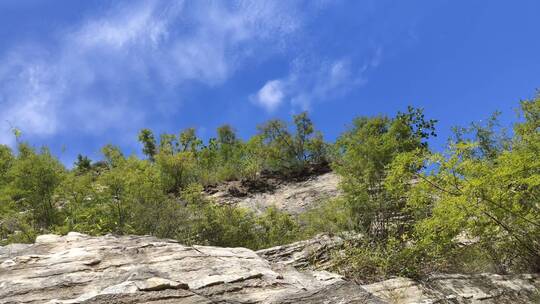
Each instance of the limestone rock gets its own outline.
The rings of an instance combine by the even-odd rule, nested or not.
[[[503,304],[540,303],[540,275],[510,275],[482,274],[475,275],[448,274],[444,275],[433,275],[419,283],[407,278],[397,278],[362,286],[373,294],[391,303],[462,303]]]
[[[157,291],[169,289],[189,289],[188,284],[178,282],[157,277],[153,277],[143,281],[139,281],[135,282],[135,284],[139,290],[144,291]]]
[[[1,247],[0,257],[0,303],[224,303],[384,303],[365,291],[362,287],[346,281],[337,275],[325,272],[309,271],[300,271],[289,265],[272,264],[252,251],[244,248],[224,248],[204,246],[187,247],[170,240],[163,240],[146,236],[110,236],[94,237],[71,233],[65,236],[41,236],[35,244],[21,247],[14,252]],[[369,302],[359,302],[360,298]]]
[[[470,275],[452,274],[441,274],[430,276],[419,282],[406,278],[394,278],[380,282],[362,286],[373,295],[389,303],[496,303],[506,304],[521,303],[540,303],[540,274],[509,275],[505,276],[493,274]],[[361,235],[346,233],[339,235],[332,236],[321,234],[311,239],[261,250],[256,252],[275,265],[292,266],[303,269],[303,273],[310,272],[310,276],[323,280],[344,280],[338,275],[321,269],[331,269],[330,252],[339,249],[346,242],[355,242],[362,239]]]
[[[356,242],[362,239],[362,235],[344,232],[338,235],[331,236],[324,234],[320,234],[311,239],[274,247],[257,251],[258,254],[270,262],[295,266],[293,267],[302,268],[312,266],[317,269],[324,269],[328,268],[327,263],[329,259],[329,255],[331,251],[339,248],[346,242]]]
[[[210,198],[221,204],[232,204],[251,209],[257,212],[262,212],[268,208],[273,207],[293,214],[297,214],[314,207],[326,199],[338,196],[340,193],[338,186],[340,179],[338,175],[332,172],[310,176],[307,180],[280,182],[273,182],[269,185],[261,186],[259,191],[244,190],[240,182],[232,182],[223,185],[207,194]]]
[[[471,275],[433,275],[421,281],[402,278],[396,278],[363,286],[348,281],[339,275],[324,270],[313,262],[325,256],[320,254],[338,246],[355,235],[329,236],[321,235],[314,239],[264,250],[257,252],[242,248],[224,248],[204,246],[186,247],[172,240],[163,240],[147,236],[112,236],[92,237],[81,234],[71,233],[65,236],[41,236],[36,244],[22,246],[14,245],[0,247],[0,303],[38,303],[61,304],[88,303],[236,303],[290,303],[359,303],[463,303],[540,303],[540,275],[512,275],[504,276],[491,274]]]

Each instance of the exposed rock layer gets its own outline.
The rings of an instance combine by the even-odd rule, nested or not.
[[[207,189],[208,196],[217,202],[223,204],[232,204],[251,209],[256,211],[261,212],[270,207],[275,207],[279,209],[290,213],[297,214],[316,206],[322,201],[326,199],[335,197],[339,195],[340,191],[338,190],[339,176],[332,172],[327,172],[322,174],[317,174],[309,176],[305,179],[294,180],[285,182],[278,179],[267,178],[260,181],[258,185],[245,184],[245,182],[237,181],[222,184],[211,189]]]
[[[503,304],[540,303],[540,274],[505,275],[489,274],[468,275],[456,274],[440,274],[431,276],[419,282],[405,278],[395,278],[384,281],[361,286],[372,294],[389,303],[479,303],[492,304],[499,303]],[[297,268],[315,270],[331,270],[330,256],[334,250],[338,250],[347,242],[354,242],[361,240],[362,236],[349,233],[344,233],[340,235],[330,236],[322,234],[311,239],[257,251],[260,256],[278,265],[291,265]]]
[[[320,234],[311,239],[280,246],[273,247],[257,251],[257,254],[269,261],[276,264],[290,265],[296,268],[302,268],[321,269],[326,270],[330,267],[329,263],[331,252],[338,249],[346,242],[355,242],[362,239],[362,235],[350,233],[341,233],[340,235],[328,236],[330,235]]]
[[[397,278],[362,286],[373,294],[390,303],[454,303],[511,304],[540,303],[540,275],[525,274],[521,275],[509,275],[483,274],[475,275],[448,274],[444,275],[434,275],[419,283],[407,278]]]
[[[310,263],[324,256],[330,249],[339,247],[344,240],[354,236],[331,237],[322,235],[314,239],[255,252],[242,248],[225,248],[202,246],[187,247],[170,240],[132,236],[116,237],[112,236],[92,237],[76,233],[71,233],[66,236],[46,235],[40,236],[35,244],[29,245],[14,244],[0,248],[0,303],[345,303],[540,303],[540,275],[523,275],[503,276],[491,274],[473,275],[434,275],[420,282],[402,278],[398,278],[363,286],[348,282],[338,275],[320,269],[321,264]]]
[[[330,273],[313,271],[299,271],[291,266],[272,264],[250,250],[242,248],[225,248],[201,246],[187,247],[172,241],[146,237],[127,236],[123,237],[106,236],[102,237],[91,237],[72,232],[66,236],[41,235],[33,245],[13,245],[0,247],[0,303],[330,303],[383,303],[358,286]]]

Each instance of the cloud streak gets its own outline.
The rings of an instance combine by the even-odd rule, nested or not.
[[[357,62],[344,58],[320,62],[297,59],[292,65],[289,74],[285,77],[278,79],[269,80],[263,86],[255,95],[251,96],[251,100],[256,104],[264,108],[267,112],[272,113],[280,106],[285,103],[289,104],[294,108],[304,110],[308,110],[316,103],[334,99],[345,95],[350,91],[367,83],[367,73],[378,66],[382,59],[382,48],[377,48],[372,56],[366,60],[359,66]]]
[[[92,133],[116,131],[123,132],[148,119],[152,106],[160,109],[160,103],[166,103],[168,109],[176,107],[180,101],[156,98],[155,102],[140,98],[158,92],[166,96],[166,92],[177,90],[183,83],[196,82],[210,86],[223,84],[247,59],[279,52],[286,46],[288,37],[298,32],[302,25],[302,19],[298,12],[297,3],[268,1],[246,2],[240,1],[236,2],[200,1],[187,3],[166,1],[130,1],[111,8],[100,16],[89,18],[82,23],[60,33],[56,44],[15,46],[4,58],[0,58],[0,106],[4,109],[0,114],[0,143],[13,143],[5,120],[23,130],[24,134],[32,136],[48,136],[62,131]]]

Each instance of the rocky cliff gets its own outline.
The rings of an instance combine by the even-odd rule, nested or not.
[[[207,189],[207,193],[208,197],[221,204],[232,204],[251,209],[257,212],[261,212],[270,207],[275,207],[279,209],[293,214],[297,214],[316,206],[320,202],[326,199],[338,196],[340,192],[338,188],[339,176],[332,172],[324,172],[324,173],[311,175],[295,180],[294,179],[284,180],[277,178],[262,178],[256,182],[250,181],[234,181],[226,183]]]
[[[305,258],[339,244],[342,240],[337,237],[320,236],[316,239],[256,252],[242,248],[225,248],[202,246],[187,247],[170,240],[162,240],[145,236],[113,236],[93,237],[70,232],[67,236],[43,235],[32,245],[13,244],[0,248],[0,303],[536,303],[540,284],[540,277],[536,275],[502,276],[487,274],[474,276],[454,275],[444,275],[434,276],[421,282],[400,278],[363,286],[356,285],[331,272],[306,267]]]

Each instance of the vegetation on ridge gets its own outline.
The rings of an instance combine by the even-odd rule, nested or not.
[[[175,239],[187,244],[207,244],[221,246],[240,246],[258,249],[306,238],[321,232],[355,231],[364,235],[363,241],[348,244],[334,255],[333,264],[337,271],[361,281],[375,280],[390,275],[416,276],[433,271],[497,272],[540,271],[540,102],[538,98],[521,102],[521,118],[510,133],[499,127],[495,115],[486,123],[456,129],[444,152],[432,152],[427,140],[435,134],[436,121],[425,118],[421,110],[413,108],[394,116],[360,117],[333,143],[325,142],[305,112],[294,116],[291,124],[274,119],[258,127],[258,133],[245,142],[237,137],[233,128],[227,124],[217,129],[217,136],[205,143],[198,138],[194,129],[187,129],[177,134],[160,134],[158,139],[149,129],[140,130],[139,138],[146,159],[125,155],[114,144],[103,147],[103,160],[94,162],[80,154],[73,169],[66,169],[45,147],[38,149],[23,141],[16,130],[17,150],[0,145],[0,242],[33,242],[36,235],[49,232],[62,233],[77,231],[96,235],[108,233],[125,234],[146,234]],[[216,205],[204,195],[203,187],[230,180],[258,180],[264,172],[293,177],[328,163],[342,178],[341,188],[344,194],[296,217],[271,208],[261,215],[238,207]]]

